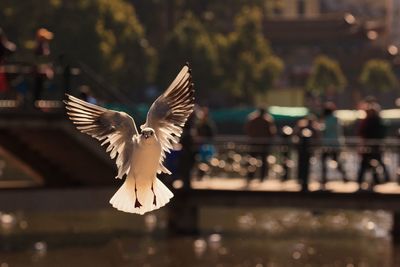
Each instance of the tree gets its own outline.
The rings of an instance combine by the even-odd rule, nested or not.
[[[139,16],[148,33],[150,40],[160,40],[159,37],[164,36],[167,31],[173,29],[176,24],[183,18],[188,11],[194,14],[206,28],[208,32],[221,32],[226,33],[232,30],[232,22],[237,14],[241,11],[244,6],[249,6],[256,7],[268,14],[281,0],[229,0],[229,8],[227,8],[227,2],[223,1],[207,0],[166,0],[162,1],[158,0],[127,0],[133,3],[138,11]],[[159,45],[155,43],[153,45]]]
[[[236,95],[249,104],[253,102],[255,93],[263,93],[272,87],[282,72],[284,65],[281,59],[273,55],[268,42],[265,38],[262,31],[262,12],[257,8],[251,8],[245,7],[235,19],[235,31],[229,34],[226,41],[220,36],[218,36],[222,56],[221,60],[224,72],[224,79],[222,87]]]
[[[19,1],[5,0],[0,2],[0,23],[7,33],[18,45],[17,59],[26,61],[33,60],[33,41],[36,30],[40,27],[45,27],[54,33],[54,39],[51,44],[52,53],[55,58],[61,54],[78,59],[92,68],[102,76],[106,78],[107,82],[115,86],[137,90],[141,89],[153,79],[154,71],[154,60],[155,52],[146,39],[144,29],[137,19],[134,7],[122,0],[109,1],[105,0],[80,0],[72,1],[50,0],[33,0]]]
[[[218,61],[218,55],[216,47],[213,43],[209,34],[197,18],[189,11],[178,23],[168,38],[165,46],[160,54],[160,62],[158,70],[158,84],[166,86],[185,62],[189,62],[194,71],[193,76],[196,84],[197,92],[196,94],[202,101],[211,90],[218,88],[216,79],[219,70]]]
[[[368,90],[376,90],[381,92],[390,90],[396,87],[398,83],[396,77],[394,73],[391,64],[387,60],[375,59],[371,59],[364,64],[360,77],[360,83]]]
[[[313,63],[312,70],[307,82],[306,86],[309,91],[315,92],[319,94],[323,94],[330,93],[326,90],[330,90],[334,92],[341,91],[345,88],[347,84],[347,80],[340,67],[339,63],[335,60],[323,55],[316,57]]]

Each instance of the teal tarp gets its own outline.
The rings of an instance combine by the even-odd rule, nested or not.
[[[248,115],[256,109],[252,108],[225,108],[221,109],[211,110],[211,116],[213,120],[217,123],[224,123],[229,122],[238,123],[242,123],[246,120]],[[276,121],[289,121],[296,120],[308,114],[308,109],[301,107],[283,107],[271,106],[269,109],[270,114],[273,116]],[[106,107],[114,110],[123,111],[135,117],[135,120],[138,122],[145,121],[147,113],[150,105],[140,104],[132,108],[121,105],[115,104],[108,104]]]

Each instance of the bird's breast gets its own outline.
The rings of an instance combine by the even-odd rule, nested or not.
[[[133,154],[132,159],[132,168],[133,172],[137,175],[144,176],[147,178],[154,178],[158,167],[161,154],[161,146],[159,142],[149,143],[144,144],[139,142]]]

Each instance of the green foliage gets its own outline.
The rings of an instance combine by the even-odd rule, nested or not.
[[[273,55],[264,59],[260,64],[259,68],[259,72],[256,77],[260,78],[259,79],[258,83],[260,86],[256,87],[263,92],[271,87],[272,87],[276,80],[282,73],[284,69],[284,63],[281,58]]]
[[[34,45],[35,31],[40,27],[45,27],[55,33],[54,39],[51,43],[53,57],[62,54],[70,56],[84,62],[107,79],[109,83],[117,86],[138,89],[143,87],[154,76],[154,68],[153,59],[155,52],[147,42],[144,30],[137,18],[133,6],[122,0],[111,1],[103,0],[78,0],[72,1],[50,0],[33,0],[19,1],[5,0],[0,2],[0,23],[6,30],[11,39],[17,43],[19,49],[16,55],[21,60],[32,60],[33,56],[32,49]]]
[[[391,64],[386,60],[375,59],[371,59],[364,64],[360,77],[360,82],[366,89],[370,90],[387,91],[393,89],[398,85],[397,80],[393,71]]]
[[[256,93],[263,93],[273,85],[282,72],[284,66],[282,60],[274,56],[269,45],[262,32],[262,12],[257,8],[245,7],[235,19],[234,23],[235,29],[228,34],[218,33],[208,31],[205,24],[191,12],[187,12],[177,24],[167,39],[166,43],[160,55],[160,60],[157,83],[165,86],[170,82],[176,71],[184,62],[189,61],[194,71],[194,78],[197,90],[197,95],[201,100],[213,93],[215,89],[223,89],[229,94],[251,104]]]
[[[229,0],[229,2],[224,1],[206,0],[187,0],[183,1],[175,0],[174,9],[176,13],[177,18],[180,12],[192,11],[203,23],[209,32],[219,33],[223,32],[224,34],[232,30],[232,22],[235,18],[242,10],[245,6],[257,8],[263,15],[270,16],[278,7],[282,5],[283,0]],[[141,1],[158,1],[156,0],[138,0]]]
[[[24,1],[2,0],[0,4],[0,23],[11,40],[17,43],[19,52],[14,55],[14,60],[34,62],[33,48],[36,30],[40,27],[46,27],[55,34],[51,43],[52,55],[56,61],[58,55],[63,54],[80,61],[92,68],[110,84],[123,89],[136,90],[138,96],[144,96],[144,92],[139,90],[150,84],[156,84],[162,88],[168,85],[185,62],[190,62],[193,72],[193,77],[197,90],[197,97],[204,100],[218,90],[219,95],[233,96],[250,104],[255,94],[261,94],[273,86],[283,70],[283,62],[274,55],[263,33],[262,24],[263,16],[281,0],[231,0],[227,9],[227,3],[218,1],[172,0],[165,1],[153,0],[116,0],[112,1],[102,0],[76,0],[72,1],[52,0],[28,0]],[[136,14],[136,10],[140,10],[140,22]]]
[[[281,59],[273,55],[268,42],[263,36],[262,27],[262,14],[259,9],[245,7],[235,20],[235,30],[227,36],[227,40],[223,40],[221,36],[219,37],[220,51],[222,55],[222,62],[224,75],[222,87],[248,102],[252,102],[254,94],[258,92],[264,92],[272,87],[277,78],[281,75],[284,65]]]
[[[166,86],[176,74],[178,70],[182,67],[185,62],[190,62],[191,67],[195,70],[193,74],[196,82],[196,87],[201,97],[202,93],[208,92],[216,87],[216,78],[219,70],[217,49],[210,36],[198,19],[192,13],[188,12],[185,16],[176,26],[172,32],[168,37],[167,41],[162,53],[160,53],[160,61],[158,75],[159,84]]]
[[[347,80],[340,67],[339,63],[335,60],[323,55],[317,57],[314,61],[311,74],[308,79],[307,84],[307,90],[314,91],[319,93],[323,93],[330,88],[335,89],[335,91],[340,91],[344,89],[347,84]]]

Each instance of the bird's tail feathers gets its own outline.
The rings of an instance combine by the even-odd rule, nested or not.
[[[173,196],[173,193],[156,177],[153,184],[149,183],[143,184],[135,184],[135,180],[132,178],[127,178],[122,186],[118,190],[110,200],[110,204],[115,208],[121,211],[130,213],[134,213],[143,215],[145,213],[159,208],[167,204]]]

